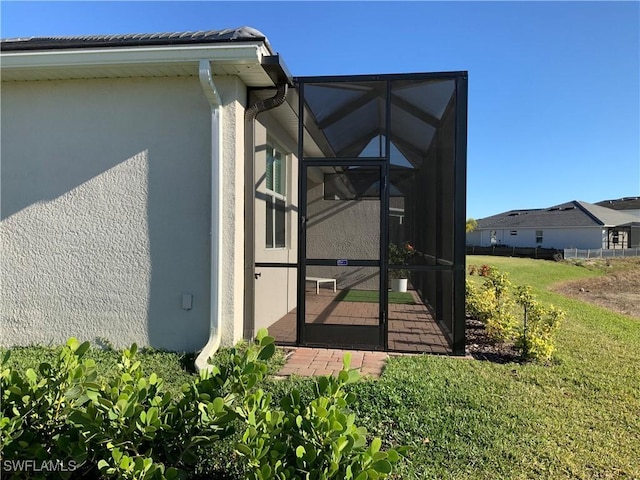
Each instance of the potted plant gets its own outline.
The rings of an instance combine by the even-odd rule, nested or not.
[[[408,265],[409,260],[415,255],[415,249],[409,242],[405,242],[399,246],[394,243],[390,243],[388,251],[388,260],[390,265]],[[406,292],[407,290],[409,271],[404,269],[390,269],[389,273],[391,280],[391,289],[395,292]]]

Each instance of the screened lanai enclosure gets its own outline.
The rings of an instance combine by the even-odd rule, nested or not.
[[[280,111],[281,117],[296,122],[295,147],[288,150],[266,132],[264,155],[256,140],[256,193],[255,310],[256,326],[268,326],[272,335],[283,344],[398,351],[464,354],[465,345],[464,278],[466,171],[467,72],[451,73],[298,78]],[[278,288],[287,295],[273,313],[265,312],[275,302]],[[258,225],[260,212],[264,212],[264,242]]]

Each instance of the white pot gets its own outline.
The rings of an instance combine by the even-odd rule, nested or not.
[[[391,287],[392,291],[397,292],[407,292],[407,285],[408,279],[406,278],[393,278],[395,279],[391,279]]]

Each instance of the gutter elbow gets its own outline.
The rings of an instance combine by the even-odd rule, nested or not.
[[[210,370],[212,365],[208,363],[208,360],[216,353],[220,346],[221,338],[220,334],[212,329],[210,333],[209,341],[207,343],[203,348],[197,357],[194,363],[197,372],[200,372],[204,370]]]

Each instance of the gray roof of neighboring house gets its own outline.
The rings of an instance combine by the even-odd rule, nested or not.
[[[617,210],[640,210],[640,197],[627,197],[616,199],[609,200],[605,200],[600,202],[596,202],[595,205],[601,206],[612,209]]]
[[[627,225],[633,223],[638,224],[638,218],[623,211],[619,211],[581,201],[572,201],[544,209],[512,210],[478,220],[478,229],[500,228],[504,229],[527,228],[566,227],[613,226]]]
[[[41,50],[60,49],[113,47],[191,44],[254,41],[263,41],[268,45],[267,37],[259,31],[250,27],[245,26],[233,29],[175,33],[131,34],[72,36],[48,37],[24,37],[4,39],[0,40],[0,50],[7,51]]]

